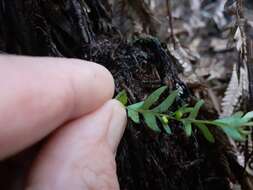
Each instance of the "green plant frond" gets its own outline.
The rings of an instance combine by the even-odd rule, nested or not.
[[[173,105],[178,95],[178,90],[174,91],[168,96],[158,105],[154,108],[150,109],[159,99],[162,94],[164,93],[167,88],[166,86],[160,88],[155,91],[149,96],[144,101],[130,105],[126,107],[129,118],[134,122],[138,124],[140,123],[140,116],[142,115],[147,126],[151,129],[157,132],[162,132],[158,125],[157,121],[160,120],[163,128],[167,134],[172,134],[169,124],[171,120],[182,123],[187,136],[192,136],[192,127],[195,126],[201,133],[207,141],[212,142],[216,142],[214,137],[208,128],[207,125],[211,127],[217,127],[224,131],[224,133],[235,140],[241,141],[245,140],[250,133],[249,127],[253,127],[253,122],[250,121],[253,119],[253,111],[249,112],[244,115],[243,112],[238,112],[233,115],[229,117],[218,119],[212,121],[208,120],[200,120],[196,119],[199,113],[199,110],[204,103],[203,99],[197,102],[194,107],[188,107],[188,105],[184,105],[182,106],[174,112],[169,112],[169,108]],[[126,91],[122,91],[117,97],[117,98],[122,104],[126,105],[128,100]]]

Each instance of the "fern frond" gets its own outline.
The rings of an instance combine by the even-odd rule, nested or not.
[[[248,90],[248,76],[246,68],[241,67],[240,70],[240,77],[238,77],[236,69],[236,65],[234,65],[232,75],[227,89],[225,93],[225,95],[222,101],[222,112],[220,116],[220,118],[225,117],[232,115],[235,111],[236,107],[239,107],[241,97],[242,97],[245,91],[247,92]]]

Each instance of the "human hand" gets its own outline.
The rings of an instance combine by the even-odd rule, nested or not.
[[[0,84],[1,88],[0,99],[0,160],[5,159],[36,143],[50,134],[49,139],[40,152],[32,167],[28,177],[27,190],[82,190],[87,189],[102,190],[114,190],[119,189],[116,173],[115,156],[117,147],[124,131],[126,120],[126,112],[116,100],[111,100],[114,90],[114,84],[111,74],[101,66],[94,63],[88,63],[80,60],[72,59],[48,58],[37,58],[10,56],[0,56]]]

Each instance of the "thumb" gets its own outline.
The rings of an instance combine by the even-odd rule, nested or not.
[[[26,190],[79,190],[88,189],[101,190],[118,190],[119,188],[116,172],[115,155],[116,150],[125,128],[126,120],[126,113],[118,101],[111,100],[99,109],[92,113],[68,124],[59,129],[50,139],[49,141],[42,150],[32,169],[28,185]]]

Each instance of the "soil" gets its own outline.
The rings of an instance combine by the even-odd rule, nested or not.
[[[123,38],[117,28],[112,25],[110,11],[108,11],[108,5],[99,0],[85,0],[81,1],[75,0],[12,0],[1,0],[0,5],[0,52],[11,54],[41,56],[70,57],[94,61],[103,65],[110,70],[115,79],[116,87],[116,93],[123,89],[127,91],[131,103],[143,100],[146,95],[162,85],[167,85],[170,90],[179,88],[181,92],[181,98],[175,106],[180,106],[182,102],[186,102],[192,99],[190,92],[187,87],[177,76],[177,67],[175,62],[164,45],[154,37],[148,36],[139,36],[129,41]],[[117,153],[117,163],[120,186],[122,190],[157,190],[209,190],[213,189],[222,190],[230,189],[229,182],[239,179],[232,174],[239,170],[233,163],[232,157],[226,153],[229,148],[224,141],[219,140],[214,144],[209,144],[195,131],[191,138],[186,137],[180,125],[176,124],[172,125],[173,136],[164,133],[158,134],[147,128],[144,123],[137,125],[129,121],[127,128]],[[19,156],[0,163],[1,174],[5,172],[5,179],[9,179],[13,172],[20,168],[20,173],[15,174],[21,176],[26,157]],[[7,189],[6,184],[9,180],[1,180],[0,189]],[[214,131],[221,140],[226,138],[218,131]]]

